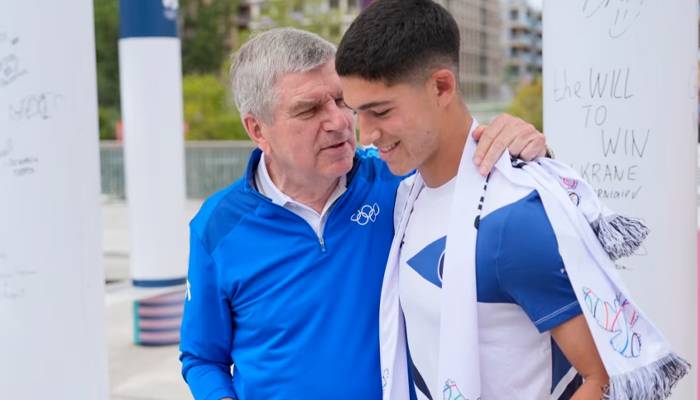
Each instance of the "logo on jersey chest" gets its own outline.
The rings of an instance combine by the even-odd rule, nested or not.
[[[408,260],[407,264],[426,280],[441,288],[444,265],[446,242],[446,236],[443,236],[425,247]]]
[[[359,209],[350,217],[351,221],[356,223],[361,226],[366,225],[370,223],[374,223],[380,213],[380,207],[376,202],[371,205],[367,204],[364,205]]]

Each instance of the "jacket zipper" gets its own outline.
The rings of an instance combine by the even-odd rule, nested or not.
[[[303,221],[311,230],[318,239],[319,245],[322,253],[326,253],[326,247],[324,238],[325,224],[322,231],[317,235],[311,226],[305,219],[293,212],[281,206],[271,202],[270,199],[255,190],[251,190],[251,193],[265,201],[288,212],[292,214]],[[340,198],[332,206],[328,213],[328,217],[326,223],[330,217],[332,212]]]

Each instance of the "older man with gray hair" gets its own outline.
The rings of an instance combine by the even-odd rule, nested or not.
[[[235,101],[248,134],[258,147],[252,154],[244,177],[207,199],[192,223],[188,280],[189,295],[185,304],[181,344],[183,375],[196,399],[381,399],[382,386],[379,362],[378,307],[383,274],[393,234],[393,213],[396,191],[401,178],[394,176],[372,150],[356,150],[354,114],[344,103],[341,85],[334,67],[335,46],[314,34],[293,29],[276,29],[256,35],[242,47],[233,60],[231,80]],[[534,151],[533,156],[544,152],[543,136],[514,118],[500,117],[497,125],[482,133],[486,163],[497,158],[485,151],[489,143],[511,144],[511,153]],[[503,147],[490,150],[499,154]]]

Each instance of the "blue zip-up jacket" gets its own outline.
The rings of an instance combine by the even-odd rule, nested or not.
[[[273,203],[255,189],[254,178],[261,153],[256,149],[251,156],[245,177],[209,198],[191,223],[191,242],[187,294],[181,332],[182,372],[196,400],[230,397],[241,400],[303,399],[366,400],[381,399],[382,394],[379,355],[378,311],[383,275],[393,234],[393,215],[396,190],[401,178],[393,176],[382,161],[362,151],[357,151],[353,169],[347,174],[347,190],[332,206],[321,240],[305,220],[288,210]]]

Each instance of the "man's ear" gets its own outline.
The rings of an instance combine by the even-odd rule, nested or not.
[[[433,72],[429,81],[435,96],[436,96],[438,106],[445,107],[450,104],[458,93],[458,81],[452,70],[444,67]]]
[[[243,119],[243,124],[248,135],[253,142],[264,152],[269,152],[269,143],[263,134],[263,130],[264,126],[262,121],[251,114],[247,114]]]

